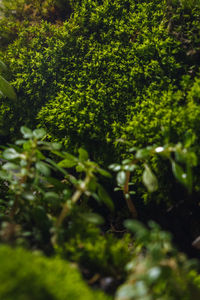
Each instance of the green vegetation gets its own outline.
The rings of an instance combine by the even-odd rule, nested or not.
[[[131,237],[127,234],[120,240],[111,233],[108,233],[105,235],[102,234],[99,228],[88,222],[84,222],[84,218],[74,218],[72,224],[65,233],[65,242],[60,245],[57,249],[57,253],[62,257],[79,263],[82,268],[90,269],[91,272],[95,274],[97,271],[103,276],[109,276],[113,277],[118,280],[124,279],[126,274],[124,266],[131,260],[132,254],[134,250]]]
[[[115,298],[119,300],[128,299],[141,299],[148,300],[161,299],[165,300],[176,299],[199,299],[200,294],[198,280],[196,284],[193,276],[196,273],[192,269],[192,262],[189,263],[183,255],[178,254],[176,250],[171,246],[170,235],[164,232],[161,232],[159,226],[152,222],[149,223],[150,231],[148,230],[142,225],[137,222],[126,220],[126,226],[135,232],[138,240],[140,242],[145,246],[146,250],[145,254],[141,254],[134,258],[127,266],[127,268],[130,274],[126,283],[120,287]],[[200,277],[196,275],[199,281]]]
[[[196,300],[200,298],[199,262],[191,259],[199,256],[200,242],[200,172],[198,166],[200,159],[200,0],[39,0],[1,0],[0,5],[0,255],[1,262],[0,279],[0,298],[4,300],[59,299],[88,299],[143,300]],[[165,230],[172,230],[173,241]],[[131,217],[140,221],[125,220]],[[155,223],[151,219],[160,223],[161,227]]]
[[[0,295],[1,299],[10,300],[14,298],[18,300],[36,300],[34,299],[42,300],[51,299],[49,300],[86,299],[110,299],[102,293],[93,291],[86,286],[76,268],[58,258],[50,259],[46,258],[39,253],[31,254],[20,248],[14,250],[6,246],[0,246],[0,253],[1,265],[0,276],[1,282]]]

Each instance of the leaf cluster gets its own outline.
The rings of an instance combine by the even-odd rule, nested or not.
[[[43,129],[36,129],[33,131],[26,127],[22,127],[21,132],[24,139],[16,141],[16,144],[9,148],[5,148],[1,155],[3,163],[0,167],[0,178],[4,181],[8,188],[7,205],[7,213],[2,219],[8,222],[1,234],[3,239],[12,240],[13,235],[4,235],[4,233],[13,221],[19,223],[22,227],[22,236],[28,236],[40,243],[49,238],[51,227],[54,234],[54,244],[58,231],[67,215],[71,212],[81,198],[86,199],[92,196],[96,201],[104,203],[113,209],[114,205],[108,194],[98,181],[96,174],[103,176],[111,176],[108,172],[102,169],[95,163],[89,160],[88,154],[84,149],[80,148],[78,158],[64,151],[60,151],[61,145],[57,143],[51,143],[44,140],[46,133]],[[92,220],[94,222],[101,221],[99,216],[94,214],[84,217]],[[58,162],[55,161],[46,155],[49,152],[62,159]],[[68,172],[68,168],[77,170],[75,174]],[[36,226],[31,226],[33,221]]]
[[[158,225],[153,222],[149,222],[149,229],[145,228],[145,226],[135,221],[128,220],[124,223],[129,229],[135,233],[139,249],[139,255],[135,256],[131,262],[127,265],[127,269],[129,272],[128,280],[118,289],[115,299],[121,300],[125,299],[129,300],[137,300],[141,299],[148,300],[160,299],[164,300],[175,299],[199,299],[200,292],[198,284],[198,276],[195,272],[195,261],[187,261],[185,256],[174,249],[171,243],[171,238],[169,234],[161,230]],[[143,246],[144,252],[140,251]],[[196,284],[194,279],[194,278],[196,278]]]

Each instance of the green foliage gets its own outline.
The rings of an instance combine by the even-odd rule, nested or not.
[[[126,226],[135,233],[138,246],[138,253],[127,266],[127,270],[129,271],[129,275],[128,279],[118,290],[115,299],[120,300],[152,300],[156,299],[167,300],[183,299],[188,300],[197,300],[200,296],[200,289],[198,283],[199,278],[195,270],[195,265],[193,261],[188,261],[184,255],[178,252],[172,247],[170,235],[160,230],[159,226],[153,222],[149,222],[150,230],[146,229],[143,225],[138,222],[130,220],[125,222]],[[141,246],[145,248],[144,251],[141,251]]]
[[[1,76],[4,72],[7,72],[7,69],[4,63],[0,60],[0,92],[0,96],[8,97],[8,98],[12,100],[16,100],[16,96],[15,92],[13,88],[3,76]]]
[[[168,132],[169,138],[172,144],[182,140],[182,136],[188,129],[192,129],[197,135],[196,145],[199,145],[199,107],[198,102],[199,72],[199,54],[200,10],[196,2],[188,8],[184,7],[183,1],[133,1],[129,0],[101,1],[84,1],[71,1],[74,11],[73,16],[61,26],[42,22],[33,26],[26,26],[21,30],[18,39],[6,50],[5,57],[15,75],[14,83],[19,95],[18,105],[1,108],[3,113],[1,127],[5,134],[13,132],[23,124],[32,127],[39,122],[41,127],[48,128],[48,137],[56,141],[62,141],[67,148],[73,151],[82,145],[92,154],[95,161],[106,162],[111,162],[110,156],[117,161],[124,151],[116,145],[116,139],[121,137],[127,140],[131,140],[139,148],[147,145],[163,143],[165,136],[164,132]],[[158,170],[160,166],[155,162],[154,169]],[[168,170],[165,170],[163,177],[168,176]],[[9,114],[9,127],[7,120]]]
[[[9,222],[15,221],[24,227],[22,231],[22,236],[28,232],[29,237],[36,239],[35,242],[44,243],[49,242],[50,228],[55,227],[54,234],[54,244],[56,241],[57,233],[67,215],[71,212],[81,198],[85,198],[92,197],[97,201],[103,202],[112,209],[114,208],[112,201],[107,193],[98,181],[96,174],[103,176],[111,176],[108,172],[102,169],[95,163],[89,160],[88,154],[84,149],[80,148],[78,158],[64,151],[60,151],[61,145],[57,143],[52,143],[44,141],[46,133],[43,129],[36,129],[33,131],[26,127],[21,127],[21,132],[23,136],[23,140],[18,140],[12,148],[5,148],[2,154],[3,163],[0,167],[0,178],[7,183],[8,189],[8,199],[7,206],[8,212],[4,219]],[[47,151],[62,159],[58,163],[46,156]],[[75,168],[76,174],[70,174],[66,169]],[[89,217],[98,222],[100,217],[94,215]],[[57,173],[57,177],[52,175],[53,172]],[[11,223],[8,223],[8,229]],[[4,232],[0,235],[4,236]],[[9,240],[9,236],[5,239]],[[12,241],[12,234],[10,238]],[[61,179],[58,179],[60,175]]]
[[[176,59],[179,43],[174,42],[174,38],[169,37],[166,29],[162,21],[164,17],[163,4],[158,1],[140,4],[132,1],[108,1],[103,3],[92,1],[84,1],[76,10],[73,18],[63,26],[59,28],[44,23],[37,27],[32,26],[21,32],[19,38],[9,49],[6,55],[13,71],[16,75],[15,85],[20,93],[20,117],[28,121],[33,120],[39,110],[43,107],[39,114],[40,122],[49,128],[52,137],[62,139],[65,144],[72,147],[82,144],[87,145],[95,155],[94,148],[98,145],[109,143],[113,143],[114,139],[120,135],[119,128],[126,122],[131,110],[137,103],[141,95],[151,86],[151,91],[156,87],[159,91],[166,87],[176,79],[181,65]],[[102,156],[104,151],[100,151]]]
[[[86,222],[80,213],[72,222],[69,221],[71,225],[70,225],[65,233],[65,238],[66,242],[61,243],[59,247],[57,247],[57,253],[68,260],[78,262],[80,266],[84,269],[89,269],[91,272],[100,274],[102,276],[111,276],[118,280],[122,280],[124,278],[125,274],[124,266],[130,261],[132,254],[133,250],[133,246],[132,241],[129,235],[124,235],[124,238],[119,239],[110,233],[105,234],[101,234],[100,230],[91,223]]]
[[[102,293],[90,290],[86,285],[75,267],[60,259],[56,258],[46,258],[39,254],[38,253],[32,254],[20,248],[16,249],[12,249],[6,246],[0,246],[0,258],[1,262],[0,277],[1,282],[0,293],[0,298],[6,300],[36,300],[34,299],[43,300],[65,300],[69,299],[73,300],[78,299],[88,300],[97,299],[108,299],[110,298]]]
[[[149,193],[157,191],[159,187],[159,183],[157,178],[151,169],[150,165],[153,159],[152,158],[159,157],[164,158],[170,161],[172,172],[175,178],[188,190],[189,194],[191,194],[193,190],[193,173],[192,175],[193,168],[197,166],[197,157],[192,147],[195,141],[196,137],[191,131],[187,131],[185,135],[185,139],[184,144],[178,143],[176,145],[170,144],[166,144],[163,146],[148,146],[145,148],[139,149],[136,147],[132,147],[128,150],[133,155],[128,155],[130,158],[123,160],[121,164],[114,163],[109,166],[111,170],[117,173],[116,178],[117,183],[118,187],[114,190],[122,190],[130,211],[129,202],[131,202],[131,195],[136,193],[134,189],[129,190],[129,187],[135,183],[132,177],[133,173],[137,179],[140,174],[142,178],[143,183],[147,189]],[[141,175],[141,166],[143,170]],[[132,211],[133,215],[135,213]]]
[[[166,144],[170,142],[175,143],[179,140],[184,145],[186,137],[185,135],[187,132],[197,137],[192,144],[192,149],[196,154],[198,159],[200,154],[198,145],[200,141],[199,139],[200,135],[199,128],[199,115],[200,111],[199,102],[199,74],[192,83],[189,76],[184,77],[181,83],[183,89],[173,93],[171,92],[164,92],[162,96],[154,95],[154,102],[148,98],[143,101],[142,105],[135,116],[134,115],[128,125],[125,129],[126,133],[122,134],[124,139],[132,140],[131,145],[134,146],[143,145],[147,146],[147,140],[151,146],[151,144],[162,145],[164,140]],[[154,172],[159,173],[159,181],[164,192],[166,183],[166,177],[170,175],[170,170],[165,161],[159,161],[155,159],[151,162]],[[195,169],[193,180],[194,180],[194,189],[198,192],[199,171]],[[168,184],[168,190],[159,198],[167,200],[167,195],[171,185],[173,184],[172,180]]]

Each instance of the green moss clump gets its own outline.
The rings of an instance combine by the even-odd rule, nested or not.
[[[0,258],[1,262],[0,277],[1,284],[0,289],[0,298],[6,300],[36,300],[34,299],[43,300],[63,300],[68,299],[73,300],[82,299],[86,300],[93,299],[110,299],[102,293],[90,290],[83,281],[77,270],[64,261],[57,258],[49,259],[37,254],[32,254],[20,248],[16,249],[12,249],[6,246],[0,246]]]
[[[12,70],[15,74],[14,84],[19,92],[20,119],[27,122],[33,122],[37,113],[42,127],[47,126],[52,138],[59,138],[70,148],[84,143],[97,157],[101,157],[105,152],[98,147],[100,153],[96,154],[97,144],[112,147],[114,140],[120,136],[122,125],[126,124],[133,109],[148,88],[160,91],[176,81],[182,66],[176,59],[180,52],[179,43],[169,36],[164,23],[165,12],[162,1],[143,1],[142,5],[133,0],[121,1],[117,0],[104,2],[100,1],[82,1],[81,5],[77,6],[73,17],[60,28],[44,23],[37,27],[31,26],[20,33],[19,38],[8,50],[6,56]]]
[[[126,128],[130,127],[130,135],[132,129],[129,125],[133,118],[140,122],[140,117],[143,106],[148,102],[148,108],[161,99],[164,103],[166,92],[179,90],[182,75],[187,74],[194,63],[187,59],[186,51],[182,45],[182,41],[175,34],[170,32],[168,25],[171,19],[168,6],[165,1],[129,1],[114,0],[116,1],[82,1],[76,5],[73,17],[62,26],[56,26],[45,23],[22,30],[17,41],[8,49],[6,56],[15,75],[14,84],[19,91],[20,119],[27,122],[33,122],[37,114],[41,125],[47,127],[51,137],[56,139],[62,140],[65,145],[74,149],[77,145],[84,144],[97,157],[109,156],[109,146],[112,150],[114,140],[124,134],[129,138]],[[190,17],[189,22],[192,32],[198,29],[198,21],[197,17],[199,10],[197,8],[188,12],[189,16],[195,15],[196,24],[193,24]],[[159,136],[162,119],[154,117]],[[150,120],[148,115],[144,117],[147,125]],[[106,150],[100,150],[99,146],[103,143]],[[180,9],[175,15],[180,18]],[[175,31],[178,31],[178,27],[174,25]],[[148,132],[152,129],[146,125]],[[140,143],[137,136],[135,136],[135,140]],[[195,42],[199,33],[196,33]]]
[[[64,258],[73,262],[77,262],[84,268],[95,274],[97,273],[103,276],[111,276],[119,280],[124,278],[126,274],[125,269],[125,265],[128,263],[132,256],[133,250],[133,243],[129,234],[124,235],[124,237],[120,239],[115,236],[111,233],[107,233],[105,234],[101,233],[100,229],[92,224],[85,221],[81,218],[77,216],[73,221],[68,224],[68,229],[65,233],[65,239],[56,250],[59,255]]]

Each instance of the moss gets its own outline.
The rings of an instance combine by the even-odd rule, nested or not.
[[[198,84],[200,62],[198,58],[200,33],[200,7],[195,3],[187,7],[176,1],[155,0],[151,1],[133,1],[129,0],[101,1],[83,0],[74,5],[74,13],[70,20],[59,26],[43,22],[39,25],[31,26],[22,30],[17,40],[6,51],[5,58],[14,74],[13,83],[18,91],[18,104],[12,107],[13,115],[10,125],[14,131],[25,123],[30,127],[37,125],[47,128],[50,139],[61,141],[70,151],[74,151],[82,144],[92,155],[92,159],[105,164],[119,160],[123,153],[120,147],[116,146],[116,139],[123,138],[142,148],[148,144],[163,143],[165,137],[163,133],[167,131],[172,142],[182,141],[184,133],[190,128],[198,135],[199,109],[198,105],[199,97],[196,91],[195,100],[195,114],[192,113],[194,106],[188,98],[194,80]],[[2,122],[2,132],[6,127],[6,116]],[[169,175],[165,173],[165,179]]]
[[[97,227],[90,223],[86,222],[80,217],[76,215],[76,220],[74,217],[72,222],[69,221],[68,229],[65,233],[65,239],[56,250],[58,254],[66,259],[71,261],[78,262],[82,267],[87,269],[94,274],[98,273],[102,276],[111,276],[119,280],[120,279],[124,278],[126,273],[124,267],[128,263],[131,258],[133,250],[133,244],[130,235],[126,234],[123,238],[119,239],[114,234],[110,233],[103,234]]]
[[[82,299],[86,300],[93,299],[110,299],[102,293],[90,290],[83,281],[76,268],[70,265],[65,261],[55,258],[49,259],[37,254],[32,254],[20,248],[16,249],[12,249],[6,246],[0,246],[0,258],[1,262],[0,277],[1,282],[0,293],[0,298],[6,300],[33,300],[37,299],[40,300],[47,299],[51,300],[78,299]]]

